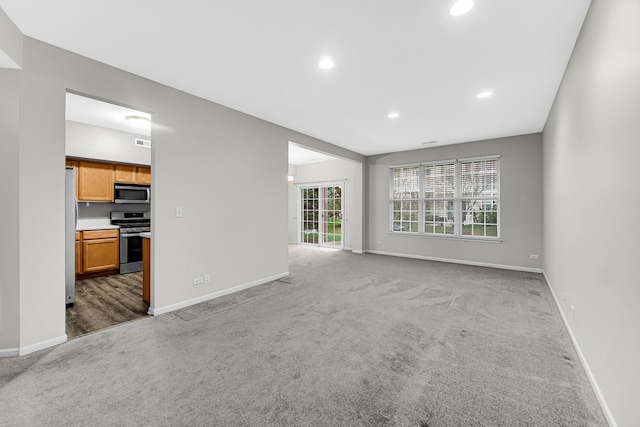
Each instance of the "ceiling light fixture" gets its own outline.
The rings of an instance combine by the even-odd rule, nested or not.
[[[150,127],[150,121],[148,118],[140,116],[126,116],[126,120],[134,127],[141,129],[149,129]]]
[[[459,16],[463,15],[467,13],[473,8],[474,4],[473,0],[459,0],[451,7],[450,12],[450,14],[454,16]]]
[[[335,64],[332,58],[328,56],[323,56],[318,64],[318,66],[322,69],[328,70],[333,68]]]
[[[388,118],[393,119],[398,118],[400,114],[397,112],[392,112],[388,114]]]
[[[492,94],[492,92],[490,91],[484,91],[479,93],[475,96],[479,99],[482,99],[490,97]]]

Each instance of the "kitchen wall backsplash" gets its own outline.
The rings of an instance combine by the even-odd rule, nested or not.
[[[150,204],[119,204],[99,202],[78,202],[78,220],[97,219],[102,219],[109,220],[111,211],[123,211],[127,212],[134,211],[141,211],[143,212],[150,211]]]

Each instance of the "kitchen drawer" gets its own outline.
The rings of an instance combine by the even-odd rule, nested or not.
[[[117,238],[119,235],[119,231],[116,229],[111,229],[107,230],[87,230],[83,231],[83,240],[99,239],[110,238]]]

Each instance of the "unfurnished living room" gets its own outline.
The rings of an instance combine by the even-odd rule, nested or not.
[[[640,426],[639,311],[640,292],[635,265],[640,257],[635,215],[639,211],[640,149],[640,0],[472,0],[301,2],[292,0],[159,2],[0,0],[0,197],[4,208],[0,225],[0,426],[166,425],[259,426]],[[121,316],[132,303],[136,317]]]

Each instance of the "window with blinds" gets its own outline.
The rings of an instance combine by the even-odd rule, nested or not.
[[[464,159],[395,167],[391,167],[391,200],[391,232],[430,235],[493,238],[499,237],[499,157],[488,158]]]
[[[461,162],[461,190],[462,194],[461,207],[463,228],[461,233],[466,236],[475,236],[498,237],[498,168],[497,159]]]
[[[420,189],[420,167],[401,167],[393,169],[392,204],[392,231],[419,232],[419,211]]]
[[[424,232],[431,234],[455,234],[455,163],[444,163],[442,164],[431,164],[423,166],[424,184],[424,197],[423,201],[424,209]]]

